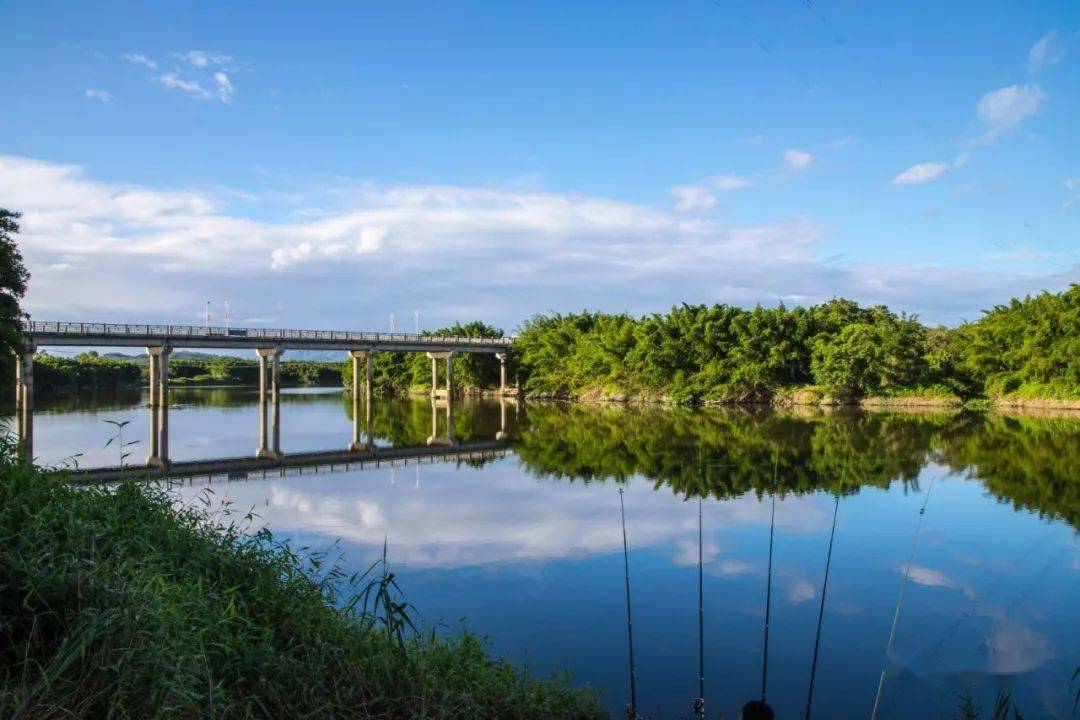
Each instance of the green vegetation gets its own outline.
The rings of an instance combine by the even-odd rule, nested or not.
[[[883,306],[864,308],[842,298],[812,307],[742,309],[725,305],[676,307],[666,314],[641,318],[588,312],[568,315],[536,316],[524,324],[512,353],[530,394],[553,397],[664,397],[679,402],[764,402],[779,396],[796,397],[796,389],[813,385],[806,398],[848,401],[868,397],[937,399],[956,401],[983,396],[1042,397],[1080,399],[1080,284],[1057,295],[1045,293],[990,310],[981,320],[952,329],[924,327],[916,318],[895,314]]]
[[[431,360],[423,353],[380,353],[375,356],[374,367],[374,384],[378,391],[389,394],[401,394],[412,390],[427,389],[431,388]],[[453,359],[454,382],[458,387],[469,389],[497,388],[499,381],[499,363],[491,354],[461,354]],[[458,324],[423,334],[429,336],[454,336],[484,338],[503,338],[503,332],[482,322],[474,321],[464,324]],[[347,362],[341,371],[341,381],[347,388],[352,386],[352,364]],[[444,363],[440,361],[438,370],[441,383],[445,376]]]
[[[78,388],[100,389],[134,386],[147,381],[147,364],[143,358],[136,357],[99,355],[95,350],[71,358],[40,353],[35,358],[35,390],[53,392]],[[227,356],[181,357],[171,359],[169,365],[170,383],[176,385],[255,385],[258,381],[258,364],[256,360]],[[297,360],[285,360],[280,365],[281,383],[287,386],[337,386],[341,378],[343,362],[332,362]]]
[[[67,389],[84,388],[96,389],[113,388],[137,384],[142,380],[143,372],[138,365],[128,361],[101,356],[95,352],[91,351],[72,358],[50,355],[43,353],[36,356],[34,364],[34,384],[37,391],[53,392]]]
[[[604,716],[590,695],[568,689],[560,678],[542,682],[488,656],[481,639],[464,632],[451,639],[408,631],[410,612],[384,562],[366,576],[346,578],[321,555],[301,555],[266,532],[244,533],[231,514],[208,517],[202,509],[175,507],[171,495],[147,485],[77,488],[16,456],[11,441],[0,439],[0,678],[0,717],[133,717],[588,718]]]
[[[23,347],[20,324],[23,318],[19,303],[26,291],[29,274],[26,269],[14,238],[19,232],[18,219],[21,215],[0,207],[0,377],[6,385],[12,376],[12,352]]]

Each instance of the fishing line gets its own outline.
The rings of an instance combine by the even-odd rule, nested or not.
[[[883,688],[889,658],[894,639],[905,591],[908,583],[918,540],[929,499],[936,478],[932,476],[923,504],[919,511],[919,516],[914,535],[904,576],[900,588],[885,652],[885,658],[879,679],[879,683],[870,720],[876,720],[879,704],[882,696]]]
[[[816,672],[818,654],[826,596],[837,518],[839,501],[839,491],[835,496],[834,513],[828,548],[817,627],[814,646],[809,684],[805,718],[809,720],[811,716],[812,701]]]
[[[624,552],[624,564],[627,614],[627,628],[629,659],[629,682],[631,699],[628,708],[628,717],[636,718],[636,675],[635,671],[632,626],[631,599],[630,581],[624,500],[624,488],[619,488],[620,509],[622,524],[622,532]]]
[[[767,675],[767,666],[769,643],[769,633],[771,609],[771,589],[775,519],[777,481],[778,473],[778,456],[774,460],[773,490],[771,500],[771,511],[768,553],[767,580],[764,628],[764,646],[762,664],[761,701],[766,703]]]

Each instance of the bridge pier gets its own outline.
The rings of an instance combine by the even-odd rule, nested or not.
[[[373,426],[374,370],[374,360],[375,350],[349,350],[348,354],[352,361],[353,434],[352,442],[349,447],[350,451],[357,452],[374,447]],[[364,389],[363,393],[365,413],[364,418],[364,434],[366,438],[366,442],[361,443],[361,422],[360,418],[361,400],[360,388],[361,384],[361,360],[365,361]]]
[[[452,397],[454,391],[453,380],[453,359],[457,351],[446,351],[444,352],[428,352],[427,355],[432,361],[432,397],[444,397],[448,398]],[[438,389],[438,360],[444,359],[446,363],[446,386],[445,390]]]
[[[32,344],[27,344],[22,350],[15,353],[15,412],[18,437],[26,457],[33,458],[33,359],[37,348]]]
[[[168,429],[169,378],[168,363],[172,348],[168,345],[146,347],[149,358],[149,406],[151,410],[151,445],[147,465],[153,467],[165,467],[169,464]]]
[[[259,364],[259,446],[256,451],[256,458],[277,459],[281,456],[280,435],[280,356],[284,353],[279,347],[255,348]],[[267,424],[267,403],[271,404],[271,428]]]
[[[507,353],[496,353],[495,356],[498,360],[500,364],[500,396],[505,395],[506,391],[507,363]]]

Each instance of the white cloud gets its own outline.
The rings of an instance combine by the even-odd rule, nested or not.
[[[130,53],[125,55],[122,57],[132,64],[141,65],[152,71],[156,70],[158,66],[155,61],[140,53]]]
[[[173,57],[184,61],[197,68],[205,68],[211,66],[228,66],[232,61],[232,57],[227,54],[212,53],[207,51],[197,50],[192,50],[182,53],[173,53]]]
[[[235,92],[234,88],[228,77],[224,72],[219,71],[214,73],[213,77],[217,87],[219,99],[223,102],[230,102]]]
[[[1047,97],[1044,91],[1037,85],[1018,85],[1014,84],[989,92],[982,96],[977,105],[977,115],[988,128],[985,134],[979,139],[983,142],[992,142],[1009,130],[1017,126],[1026,118],[1037,114],[1045,102]]]
[[[211,93],[203,87],[195,80],[186,80],[182,78],[175,72],[164,73],[156,78],[166,87],[181,90],[188,93],[193,96],[202,99],[207,99],[211,97]]]
[[[684,212],[705,210],[715,206],[716,200],[707,189],[697,186],[675,186],[669,189],[670,196],[675,200],[677,211]]]
[[[937,178],[949,169],[949,164],[942,162],[930,162],[913,165],[893,179],[894,184],[921,184]]]
[[[263,221],[244,214],[265,210],[222,191],[172,190],[94,181],[80,167],[0,155],[0,194],[8,207],[24,211],[19,242],[33,277],[25,307],[40,319],[74,319],[183,321],[225,282],[238,315],[275,313],[282,323],[357,328],[384,322],[383,308],[412,308],[423,297],[432,323],[482,318],[509,330],[535,312],[580,310],[585,307],[636,313],[662,311],[677,302],[771,303],[794,295],[811,304],[838,295],[919,313],[930,322],[953,322],[1014,295],[1067,287],[1077,268],[1039,274],[977,267],[828,261],[821,244],[831,227],[811,217],[782,217],[750,224],[737,224],[598,197],[443,185],[382,187],[368,183],[336,186],[332,205],[306,216]],[[266,281],[271,276],[280,296],[304,298],[277,309],[266,306]],[[163,273],[184,272],[185,282],[160,292]],[[60,273],[49,268],[62,263],[79,266],[79,273]]]
[[[952,169],[964,167],[970,161],[970,153],[964,152],[959,155],[951,162],[930,162],[917,164],[910,167],[893,179],[893,183],[901,185],[908,184],[922,184],[935,179]]]
[[[786,149],[783,154],[784,161],[787,167],[796,171],[800,171],[806,168],[810,165],[813,156],[808,152],[797,149]]]
[[[1049,66],[1059,62],[1064,58],[1065,49],[1059,38],[1059,32],[1054,30],[1049,32],[1033,44],[1030,50],[1028,60],[1028,71],[1032,74],[1036,74]]]
[[[709,181],[714,188],[720,191],[732,191],[752,187],[757,183],[754,179],[741,176],[724,174],[711,177]]]
[[[113,99],[112,94],[103,90],[92,88],[87,88],[84,92],[84,96],[90,99],[97,100],[104,103],[107,103]]]

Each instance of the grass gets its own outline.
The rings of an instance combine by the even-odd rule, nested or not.
[[[211,516],[203,505],[177,509],[170,493],[145,485],[74,488],[60,474],[32,466],[16,454],[11,441],[0,437],[0,718],[139,717],[206,718],[596,718],[605,716],[590,694],[569,688],[564,678],[539,679],[489,656],[483,639],[463,631],[450,639],[411,629],[410,609],[385,563],[376,563],[365,576],[347,578],[321,555],[298,552],[266,531],[250,534],[241,529],[251,516],[228,512]]]

